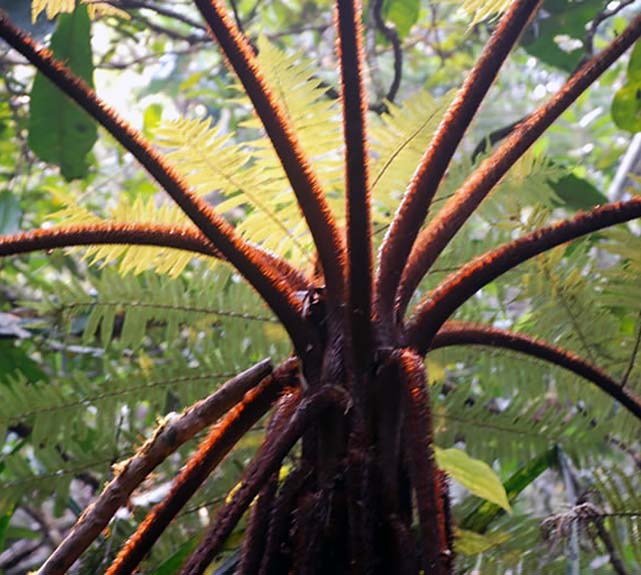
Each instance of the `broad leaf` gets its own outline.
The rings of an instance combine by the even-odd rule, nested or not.
[[[20,219],[22,215],[22,211],[17,197],[10,190],[5,190],[0,193],[0,234],[12,234],[18,232],[20,228]]]
[[[387,21],[393,23],[400,38],[402,39],[406,37],[410,31],[413,25],[417,22],[420,10],[420,4],[419,0],[385,0],[382,10],[383,18]]]
[[[531,27],[523,37],[522,44],[526,51],[546,63],[570,73],[578,64],[584,52],[583,42],[587,23],[591,21],[602,6],[601,0],[583,0],[579,1],[561,0],[546,0],[543,9],[537,18],[536,25]]]
[[[603,194],[592,184],[588,181],[573,174],[567,174],[554,181],[550,180],[549,184],[561,201],[571,209],[580,210],[592,209],[596,206],[608,203],[607,197]]]
[[[637,42],[630,57],[627,74],[627,83],[620,89],[616,93],[613,99],[611,107],[611,111],[614,122],[620,128],[634,133],[641,131],[641,42]]]
[[[471,531],[460,529],[456,529],[455,534],[455,548],[456,552],[465,555],[477,555],[505,542],[510,538],[509,534],[501,532],[493,533],[489,535],[484,535]]]
[[[471,458],[464,451],[455,448],[441,449],[435,447],[435,455],[438,467],[475,495],[498,505],[510,513],[511,509],[504,486],[496,474],[488,464],[480,460]]]
[[[63,176],[68,180],[86,177],[88,170],[87,157],[97,139],[97,127],[92,119],[39,72],[35,77],[30,98],[29,134],[28,142],[31,149],[41,160],[58,165]],[[51,39],[51,49],[55,57],[64,62],[78,76],[93,87],[93,68],[90,40],[90,23],[86,7],[80,6],[73,13],[60,15],[57,28]]]
[[[557,456],[557,448],[554,447],[531,461],[526,465],[515,472],[506,482],[504,486],[509,502],[513,503],[517,496],[546,470],[556,462]],[[470,530],[479,533],[484,533],[491,523],[502,511],[500,506],[494,503],[487,501],[482,501],[461,521],[460,526],[462,530]]]

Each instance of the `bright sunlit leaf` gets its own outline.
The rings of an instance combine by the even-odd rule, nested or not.
[[[499,478],[488,464],[480,460],[472,458],[462,450],[454,448],[442,449],[435,447],[435,455],[438,467],[445,472],[473,494],[486,500],[495,503],[510,513],[511,509],[505,489]]]

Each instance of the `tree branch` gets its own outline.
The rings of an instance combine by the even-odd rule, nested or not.
[[[564,85],[553,98],[521,122],[495,152],[480,165],[475,172],[468,177],[456,193],[444,206],[418,237],[403,274],[397,295],[396,317],[402,317],[416,287],[439,255],[473,212],[504,175],[554,121],[641,36],[641,15],[638,15],[608,47],[581,67]]]
[[[61,63],[55,59],[49,51],[39,47],[27,36],[11,24],[6,14],[0,10],[0,36],[25,57],[64,93],[78,104],[113,135],[141,164],[176,202],[186,214],[212,243],[256,290],[280,319],[298,350],[305,350],[308,343],[305,323],[300,314],[300,304],[285,281],[262,261],[254,248],[239,237],[232,226],[221,217],[203,198],[193,194],[185,181],[150,144],[143,136],[98,97],[93,90]]]
[[[163,461],[183,444],[217,419],[241,400],[246,393],[272,372],[271,362],[266,359],[226,382],[213,394],[188,408],[172,422],[163,422],[133,457],[119,465],[119,471],[94,503],[84,511],[71,531],[39,570],[39,575],[61,575],[66,572],[81,554],[93,541],[107,525],[118,509],[124,505],[132,492],[158,464]],[[294,369],[294,365],[290,365],[289,369]]]
[[[434,195],[457,147],[498,73],[501,66],[509,54],[529,20],[540,4],[539,0],[519,0],[513,3],[501,21],[441,122],[411,181],[383,242],[380,252],[380,265],[377,278],[376,312],[382,323],[392,326],[396,320],[393,315],[396,291],[403,272],[402,262],[406,261],[427,214]]]
[[[366,119],[367,99],[363,82],[363,54],[360,6],[353,0],[339,0],[336,4],[339,55],[341,79],[341,98],[343,109],[343,126],[345,145],[345,166],[347,210],[348,298],[348,313],[352,346],[351,352],[354,364],[360,375],[367,369],[371,355],[373,337],[371,324],[372,272],[371,219]]]
[[[624,407],[636,418],[641,420],[641,399],[630,391],[624,388],[615,380],[597,367],[589,363],[573,353],[536,338],[502,329],[466,322],[452,321],[446,323],[431,342],[430,350],[457,345],[479,345],[491,347],[508,349],[541,359],[568,370],[593,383],[608,395],[617,401]]]
[[[448,276],[417,305],[412,319],[407,329],[407,336],[411,346],[424,353],[430,345],[431,339],[447,319],[468,299],[480,289],[501,275],[525,261],[554,247],[600,229],[641,217],[641,198],[634,198],[627,201],[610,204],[542,228],[479,256]]]
[[[319,181],[303,151],[286,115],[270,90],[257,66],[251,46],[225,12],[220,0],[195,0],[196,5],[207,22],[213,35],[244,87],[261,121],[287,175],[315,242],[322,263],[330,301],[336,302],[343,294],[345,247]]]
[[[308,425],[313,421],[329,406],[340,405],[345,408],[349,403],[343,390],[333,386],[325,386],[310,396],[302,399],[296,411],[283,431],[271,441],[263,443],[258,453],[248,468],[243,479],[228,502],[222,507],[210,529],[180,571],[180,575],[201,575],[209,565],[251,502],[267,480],[303,433]]]
[[[105,575],[127,575],[133,572],[172,520],[236,444],[269,409],[284,388],[295,383],[295,375],[293,371],[285,369],[276,371],[257,386],[247,391],[242,400],[226,413],[225,417],[216,424],[174,480],[169,494],[152,509],[123,547],[107,571]]]

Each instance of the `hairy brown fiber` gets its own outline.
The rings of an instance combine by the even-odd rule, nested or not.
[[[109,131],[141,164],[176,202],[207,238],[262,296],[287,329],[296,348],[303,351],[307,344],[300,314],[299,302],[295,299],[288,284],[268,266],[264,264],[255,249],[241,239],[230,225],[202,198],[192,193],[185,181],[150,144],[145,138],[105,103],[80,79],[75,76],[62,64],[56,61],[48,50],[39,47],[23,33],[12,25],[5,13],[0,10],[0,35],[13,47],[21,53],[49,79]]]
[[[195,4],[201,12],[223,52],[241,81],[261,120],[288,177],[315,242],[323,268],[324,277],[332,301],[336,302],[343,293],[345,248],[319,182],[292,129],[285,114],[271,92],[255,62],[253,53],[247,41],[227,13],[219,0],[195,0]]]
[[[160,535],[181,516],[179,512],[257,422],[268,420],[261,444],[234,489],[227,494],[193,551],[181,559],[180,575],[203,575],[224,550],[231,535],[242,532],[244,539],[232,560],[238,575],[388,575],[451,575],[455,572],[454,523],[447,475],[436,466],[432,400],[423,356],[442,347],[477,345],[517,352],[567,370],[591,382],[641,422],[641,401],[629,381],[641,343],[641,314],[636,342],[620,382],[595,364],[549,341],[495,327],[451,320],[461,305],[484,286],[531,258],[578,237],[641,217],[641,201],[638,197],[598,207],[527,234],[458,266],[420,301],[408,322],[403,319],[411,297],[441,252],[496,185],[550,125],[641,36],[641,16],[635,17],[612,43],[574,72],[557,94],[511,129],[505,142],[470,175],[424,228],[433,200],[464,137],[505,62],[540,6],[540,0],[515,0],[494,27],[490,39],[445,114],[409,183],[375,261],[373,250],[371,187],[368,112],[389,112],[387,102],[369,103],[366,87],[371,80],[370,51],[364,51],[363,22],[389,41],[394,66],[388,97],[395,98],[402,72],[401,34],[394,29],[388,1],[374,0],[362,12],[360,0],[335,0],[333,19],[340,90],[330,87],[323,96],[340,100],[342,132],[346,229],[340,230],[329,205],[340,199],[326,193],[296,133],[286,105],[268,85],[242,21],[243,7],[231,0],[229,12],[221,0],[193,0],[204,23],[154,3],[123,3],[123,7],[149,10],[197,29],[199,43],[215,39],[225,60],[240,81],[288,180],[281,193],[293,192],[316,249],[312,275],[248,240],[188,185],[162,154],[48,51],[39,47],[0,12],[0,35],[109,132],[176,202],[192,223],[184,226],[107,223],[67,226],[0,237],[0,257],[71,246],[113,244],[178,249],[222,260],[233,266],[277,316],[291,339],[294,354],[273,371],[269,360],[261,362],[173,420],[166,420],[130,460],[115,468],[117,474],[39,571],[41,575],[63,575],[95,540],[152,470],[195,434],[216,422],[175,478],[168,495],[149,512],[117,554],[106,575],[127,575],[137,570],[146,556],[157,552]],[[296,236],[299,227],[282,223],[281,229]],[[225,353],[224,341],[214,353]],[[628,353],[629,339],[619,348]]]
[[[403,316],[411,297],[419,283],[439,255],[473,212],[505,174],[555,120],[641,36],[641,16],[637,16],[609,46],[578,69],[549,101],[527,117],[511,134],[491,156],[482,162],[478,169],[468,177],[453,197],[449,199],[434,218],[418,237],[405,267],[397,295],[396,310],[399,317]]]

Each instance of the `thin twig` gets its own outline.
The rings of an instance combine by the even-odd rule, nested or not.
[[[399,36],[395,28],[387,24],[382,16],[383,0],[375,0],[373,8],[374,21],[377,28],[392,45],[394,60],[394,75],[384,100],[390,102],[394,102],[399,89],[402,77],[403,59],[403,53]],[[387,111],[387,106],[383,103],[381,103],[382,108],[380,112]]]

